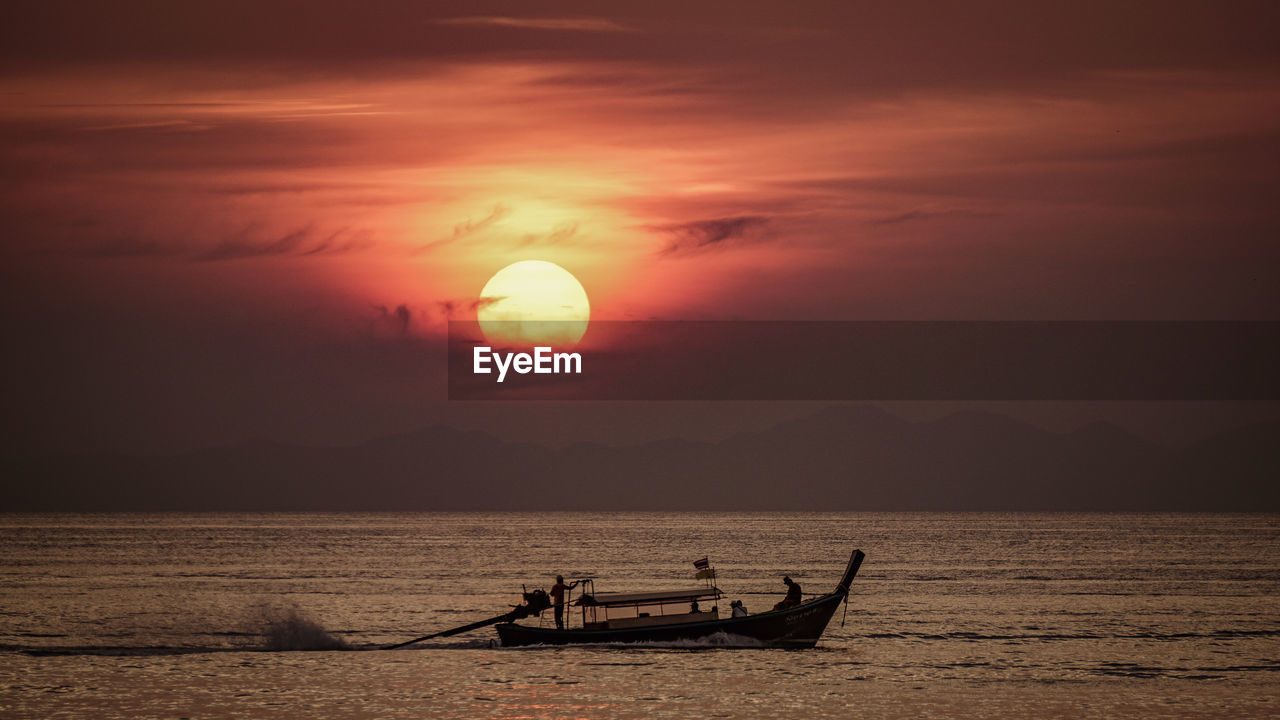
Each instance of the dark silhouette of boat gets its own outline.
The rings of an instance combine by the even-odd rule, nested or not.
[[[664,643],[686,641],[704,641],[723,646],[758,646],[792,648],[810,648],[815,646],[841,602],[847,601],[850,586],[865,556],[860,550],[854,550],[841,580],[832,592],[790,607],[737,617],[720,618],[717,607],[704,612],[698,607],[698,600],[718,600],[722,595],[716,587],[637,593],[589,594],[579,599],[575,605],[582,608],[582,628],[542,627],[518,624],[514,620],[540,614],[540,610],[514,614],[495,625],[503,646],[587,644]],[[544,603],[545,595],[525,602],[530,606]]]

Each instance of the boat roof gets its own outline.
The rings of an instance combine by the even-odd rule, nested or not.
[[[623,593],[597,593],[592,596],[596,605],[612,605],[642,603],[654,603],[669,600],[691,600],[707,597],[719,597],[720,591],[714,587],[701,587],[684,589]]]

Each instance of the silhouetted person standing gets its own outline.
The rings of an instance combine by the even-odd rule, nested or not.
[[[579,585],[578,581],[565,585],[563,576],[557,574],[555,583],[550,590],[550,594],[554,604],[554,618],[557,629],[563,629],[564,625],[563,621],[563,617],[565,598],[565,592]]]
[[[788,576],[784,576],[783,581],[788,587],[788,591],[784,599],[775,605],[774,610],[779,610],[793,607],[800,604],[802,599],[802,593],[801,586],[795,582]]]

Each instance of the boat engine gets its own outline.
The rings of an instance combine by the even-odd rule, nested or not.
[[[539,589],[523,592],[523,596],[525,604],[514,608],[511,614],[513,619],[521,619],[533,615],[538,615],[542,611],[551,607],[551,602],[548,594],[545,590]]]

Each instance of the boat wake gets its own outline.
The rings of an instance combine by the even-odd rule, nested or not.
[[[103,656],[156,656],[206,653],[247,652],[321,651],[375,649],[379,646],[358,647],[325,628],[296,605],[281,606],[261,605],[251,608],[239,629],[227,631],[205,631],[191,635],[206,641],[213,636],[226,642],[209,645],[201,642],[174,644],[149,644],[133,643],[112,645],[100,644],[0,644],[0,651],[17,652],[34,656],[94,655]],[[44,635],[28,634],[27,638],[58,638],[75,639],[64,635]]]
[[[345,640],[329,632],[295,605],[282,608],[272,607],[259,607],[260,616],[261,636],[265,650],[273,651],[324,650],[347,650],[352,648]]]
[[[572,647],[580,648],[635,649],[708,649],[731,648],[738,649],[768,647],[765,643],[755,638],[720,631],[708,636],[695,639],[685,639],[666,641],[617,642],[611,643],[574,643]],[[522,646],[503,648],[509,650],[520,650],[558,648],[567,647],[562,645],[531,644]]]
[[[721,631],[706,637],[665,642],[653,642],[635,643],[634,646],[647,647],[687,649],[720,648],[761,648],[766,647],[765,643],[755,638]]]

